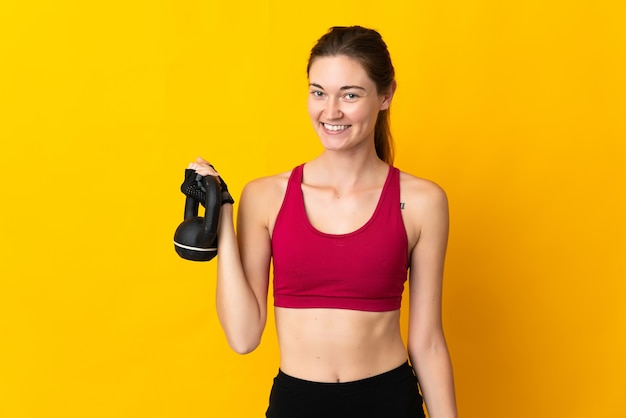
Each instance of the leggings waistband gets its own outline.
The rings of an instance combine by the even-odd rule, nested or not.
[[[279,369],[276,379],[277,383],[283,382],[293,388],[301,388],[309,390],[313,390],[317,389],[322,390],[333,388],[344,388],[349,389],[365,388],[369,386],[383,385],[389,382],[393,382],[406,377],[416,379],[415,372],[407,361],[398,367],[386,372],[359,380],[343,382],[319,382],[311,381],[291,376]]]

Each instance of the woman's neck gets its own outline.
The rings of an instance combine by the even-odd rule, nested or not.
[[[352,155],[348,156],[343,154],[330,151],[325,151],[319,156],[308,163],[305,168],[305,182],[309,184],[331,185],[336,188],[345,190],[370,184],[379,182],[386,177],[388,170],[388,164],[378,158],[375,153],[361,156]]]

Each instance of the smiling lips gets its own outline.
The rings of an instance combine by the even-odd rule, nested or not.
[[[334,132],[339,132],[344,130],[350,127],[352,125],[333,125],[325,123],[322,123],[323,126],[326,130]]]

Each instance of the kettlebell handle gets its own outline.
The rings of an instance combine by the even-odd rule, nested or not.
[[[221,206],[221,188],[219,180],[215,176],[206,175],[201,180],[206,191],[206,199],[204,203],[205,209],[205,213],[202,232],[198,240],[198,244],[209,246],[214,240],[217,234],[218,221],[219,217],[219,213]],[[193,198],[188,196],[185,203],[185,208],[184,219],[186,220],[198,216],[199,201]]]

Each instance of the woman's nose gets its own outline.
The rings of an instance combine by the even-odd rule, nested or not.
[[[343,116],[340,105],[337,101],[333,100],[328,100],[325,107],[324,112],[326,117],[330,119],[337,119],[342,117]]]

